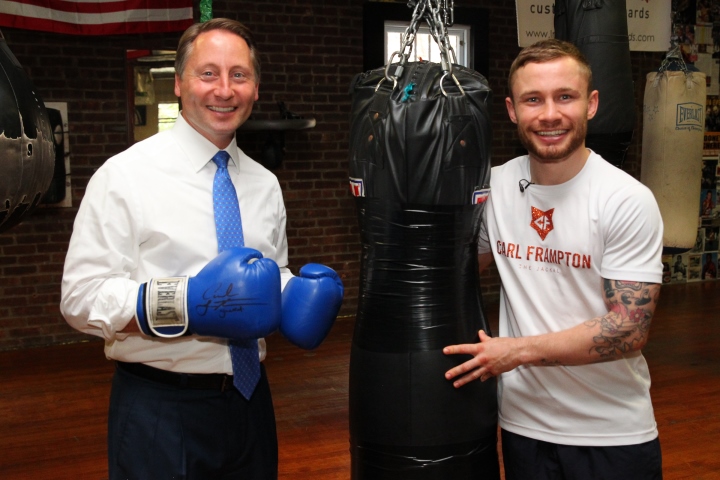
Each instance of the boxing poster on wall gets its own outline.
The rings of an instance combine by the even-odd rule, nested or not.
[[[706,226],[712,226],[716,221],[720,221],[720,206],[718,206],[718,177],[717,173],[718,169],[718,157],[708,157],[703,159],[703,165],[701,179],[700,207],[699,216],[701,220],[701,225]]]
[[[56,207],[72,207],[70,164],[69,131],[68,127],[67,102],[45,102],[45,106],[49,117],[51,126],[53,133],[53,141],[55,149],[55,163],[52,181],[42,200],[42,205]]]
[[[676,283],[685,283],[687,280],[688,260],[687,262],[688,254],[677,254],[675,255],[665,255],[662,257],[663,269],[663,284]]]
[[[716,95],[707,95],[706,100],[705,132],[714,132],[720,136],[720,97]],[[704,152],[705,155],[714,155],[718,153],[715,150],[720,151],[720,141],[716,138],[712,139],[706,138],[705,143],[704,150],[714,150],[709,152]]]
[[[718,272],[720,272],[720,173],[720,162],[716,153],[714,156],[704,157],[703,162],[701,180],[701,194],[696,241],[692,249],[685,254],[667,255],[662,256],[664,284],[718,280]]]
[[[687,282],[696,282],[702,280],[701,271],[701,255],[695,254],[688,254],[688,269]]]

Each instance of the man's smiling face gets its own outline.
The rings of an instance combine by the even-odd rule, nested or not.
[[[258,98],[258,84],[256,78],[250,49],[243,38],[224,30],[211,30],[199,35],[195,41],[183,72],[176,72],[175,85],[175,94],[181,98],[182,114],[188,123],[220,149],[227,147],[237,129],[250,116],[254,103]]]
[[[533,158],[541,162],[560,162],[583,150],[588,120],[594,116],[598,105],[598,91],[588,92],[588,80],[575,60],[568,57],[558,59],[540,63],[529,63],[518,69],[513,80],[511,98],[506,99],[506,104],[511,120],[517,124],[520,141]]]

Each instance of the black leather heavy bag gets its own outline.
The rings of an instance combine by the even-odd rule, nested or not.
[[[453,71],[465,94],[435,63],[415,62],[407,64],[397,84],[384,78],[384,68],[357,75],[351,87],[350,187],[356,198],[363,251],[358,309],[350,359],[350,422],[352,478],[373,480],[392,479],[499,479],[499,470],[496,449],[497,410],[495,381],[473,382],[457,390],[443,374],[469,357],[443,355],[444,345],[478,342],[477,330],[489,330],[480,299],[476,243],[490,175],[490,90],[485,79],[476,72],[455,65]]]
[[[384,68],[370,71],[356,77],[352,86],[353,101],[351,115],[350,178],[368,179],[364,186],[366,197],[383,198],[400,203],[415,203],[431,205],[468,205],[476,188],[489,182],[491,132],[489,110],[491,91],[485,78],[477,72],[458,66],[453,66],[453,73],[463,88],[463,96],[450,76],[444,78],[439,64],[427,62],[412,62],[405,66],[403,74],[394,90],[392,81],[384,79]]]
[[[45,106],[19,63],[8,47],[4,39],[0,38],[0,219],[0,232],[17,224],[39,204],[53,177],[55,159],[53,134]]]
[[[593,88],[599,90],[599,105],[597,113],[593,119],[589,121],[586,145],[601,155],[609,162],[616,166],[621,167],[632,139],[635,122],[635,102],[628,34],[626,0],[556,0],[555,5],[554,25],[555,29],[555,37],[575,44],[585,56],[590,64],[593,74]]]

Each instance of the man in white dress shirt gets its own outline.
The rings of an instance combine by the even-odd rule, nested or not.
[[[210,159],[221,149],[230,155],[228,170],[239,199],[245,245],[278,264],[283,286],[292,276],[287,267],[286,213],[277,177],[240,151],[235,142],[235,131],[248,118],[257,99],[260,71],[255,44],[248,29],[234,20],[216,19],[191,26],[181,38],[177,52],[175,93],[180,97],[182,110],[173,128],[142,141],[108,160],[91,178],[78,212],[66,260],[62,286],[61,310],[71,327],[105,339],[105,355],[117,363],[111,395],[108,444],[110,479],[277,479],[277,443],[273,406],[264,368],[257,387],[248,401],[232,385],[232,366],[226,338],[192,335],[166,339],[141,333],[136,314],[139,287],[154,278],[196,274],[218,255],[213,208],[213,180],[217,167]],[[259,339],[259,360],[265,358],[265,340]]]

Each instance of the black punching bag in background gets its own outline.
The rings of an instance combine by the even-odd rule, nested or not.
[[[555,30],[555,38],[568,41],[576,45],[585,56],[590,64],[593,76],[593,88],[599,91],[599,105],[597,113],[593,119],[589,121],[586,145],[613,165],[621,167],[632,139],[635,122],[635,103],[628,36],[626,0],[556,0],[554,22]]]
[[[49,186],[53,176],[55,160],[53,137],[50,121],[43,102],[34,89],[32,84],[0,34],[0,209],[0,232],[14,226],[36,207]]]
[[[476,242],[489,183],[491,134],[490,115],[491,91],[481,74],[454,64],[449,76],[438,63],[408,62],[401,70],[396,63],[388,68],[394,78],[387,77],[383,68],[357,75],[351,87],[350,185],[357,202],[362,245],[362,259],[359,303],[351,349],[349,395],[352,480],[428,480],[499,479],[497,448],[497,406],[495,381],[475,381],[456,390],[443,373],[471,357],[443,355],[442,348],[450,344],[477,343],[479,329],[489,330],[480,297]]]

